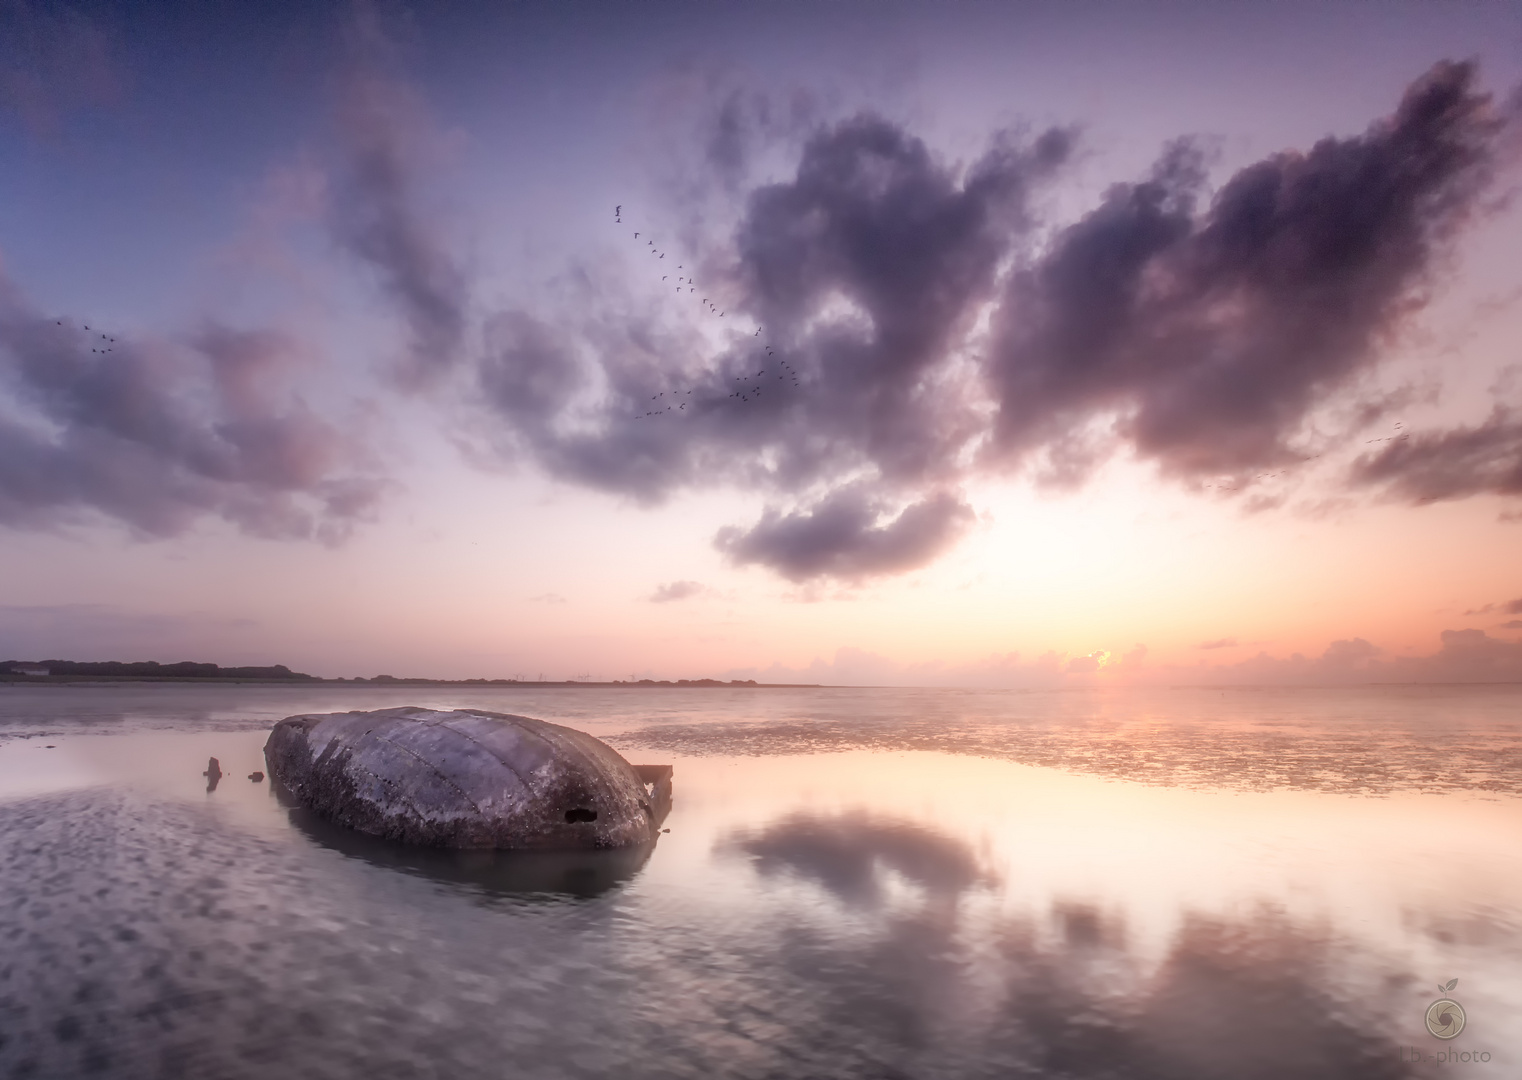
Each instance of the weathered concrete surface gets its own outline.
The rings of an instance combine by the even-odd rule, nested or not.
[[[323,817],[371,835],[434,847],[469,849],[562,850],[627,847],[651,841],[662,816],[656,804],[663,787],[669,802],[669,773],[663,783],[647,783],[616,751],[584,732],[526,717],[469,710],[440,711],[406,707],[374,711],[292,716],[275,725],[264,749],[270,777]]]

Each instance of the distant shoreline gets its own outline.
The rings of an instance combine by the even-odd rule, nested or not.
[[[561,680],[533,680],[498,678],[438,679],[419,677],[398,677],[387,674],[350,678],[323,678],[292,670],[284,665],[222,667],[218,664],[184,661],[166,664],[155,661],[77,661],[57,659],[24,661],[14,660],[0,661],[0,684],[43,685],[120,683],[281,685],[328,686],[378,685],[383,686],[500,686],[547,688],[589,687],[738,688],[820,688],[822,684],[767,684],[749,680],[690,679],[671,680],[636,679],[595,682],[588,678]]]
[[[0,673],[0,688],[15,686],[58,686],[146,684],[163,685],[224,685],[346,688],[415,686],[424,687],[572,689],[814,689],[832,688],[824,684],[776,684],[751,681],[687,680],[660,681],[652,680],[602,682],[569,680],[565,681],[531,681],[500,679],[473,679],[457,680],[387,677],[378,678],[328,679],[315,677],[299,678],[96,675],[73,675],[43,676]]]

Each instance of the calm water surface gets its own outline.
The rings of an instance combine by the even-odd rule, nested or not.
[[[1204,1078],[1522,1076],[1522,687],[1046,693],[870,690],[477,690],[132,686],[0,688],[0,1075],[52,1077],[1009,1077]],[[632,762],[675,764],[675,806],[653,850],[564,859],[408,851],[324,826],[251,781],[270,724],[287,714],[400,705],[493,708],[573,725],[613,742]],[[1450,1043],[1429,1035],[1423,1017],[1449,979],[1467,1025]],[[227,774],[212,793],[200,773],[214,754]]]

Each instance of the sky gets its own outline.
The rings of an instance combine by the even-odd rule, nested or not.
[[[117,5],[0,1],[0,657],[282,663],[313,674],[562,679],[697,678],[1011,687],[1151,683],[1522,680],[1522,8],[1514,4],[795,2],[160,4],[125,15]]]

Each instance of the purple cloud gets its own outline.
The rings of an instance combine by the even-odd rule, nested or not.
[[[1306,455],[1297,445],[1310,411],[1381,361],[1381,346],[1421,303],[1457,231],[1480,211],[1510,115],[1478,88],[1473,64],[1441,62],[1412,84],[1394,113],[1355,137],[1323,139],[1305,152],[1283,151],[1240,170],[1210,195],[1200,154],[1187,141],[1171,145],[1144,180],[1113,186],[1096,209],[1053,235],[1032,207],[1073,155],[1074,135],[1056,128],[1022,141],[1003,134],[965,168],[943,162],[904,128],[868,114],[821,126],[803,143],[793,175],[750,191],[730,247],[690,254],[714,306],[705,315],[732,335],[718,353],[673,370],[667,355],[701,356],[699,339],[600,308],[564,325],[510,310],[490,318],[478,379],[505,451],[533,459],[564,479],[654,502],[682,486],[735,485],[797,509],[767,511],[754,526],[720,531],[715,544],[736,563],[766,565],[792,580],[901,573],[938,556],[971,517],[955,491],[970,480],[1033,470],[1048,483],[1077,484],[1121,448],[1190,483],[1224,477],[1241,490],[1266,471],[1292,468]],[[1486,427],[1479,447],[1442,475],[1445,492],[1507,491],[1518,438],[1509,418]],[[723,162],[739,171],[745,127],[736,108],[721,111]],[[1415,484],[1415,469],[1378,474],[1379,482]]]
[[[1449,238],[1474,214],[1495,162],[1495,145],[1506,120],[1474,86],[1473,64],[1439,63],[1409,88],[1395,114],[1353,138],[1323,138],[1307,152],[1286,151],[1239,170],[1200,210],[1204,173],[1197,153],[1185,142],[1170,148],[1147,180],[1113,187],[1099,208],[1060,234],[1048,254],[1014,277],[1001,307],[990,374],[999,408],[994,430],[996,454],[1016,461],[1041,450],[1058,458],[1070,480],[1081,480],[1117,441],[1174,476],[1239,478],[1301,460],[1294,442],[1311,407],[1380,359],[1379,346],[1418,304]],[[1114,436],[1095,446],[1084,437],[1094,421],[1115,415]]]
[[[797,583],[822,576],[853,580],[899,572],[923,565],[950,546],[976,515],[958,496],[942,491],[904,508],[893,517],[883,503],[859,487],[839,489],[810,507],[786,514],[770,509],[748,531],[732,526],[719,531],[715,545],[737,565],[760,564]]]

